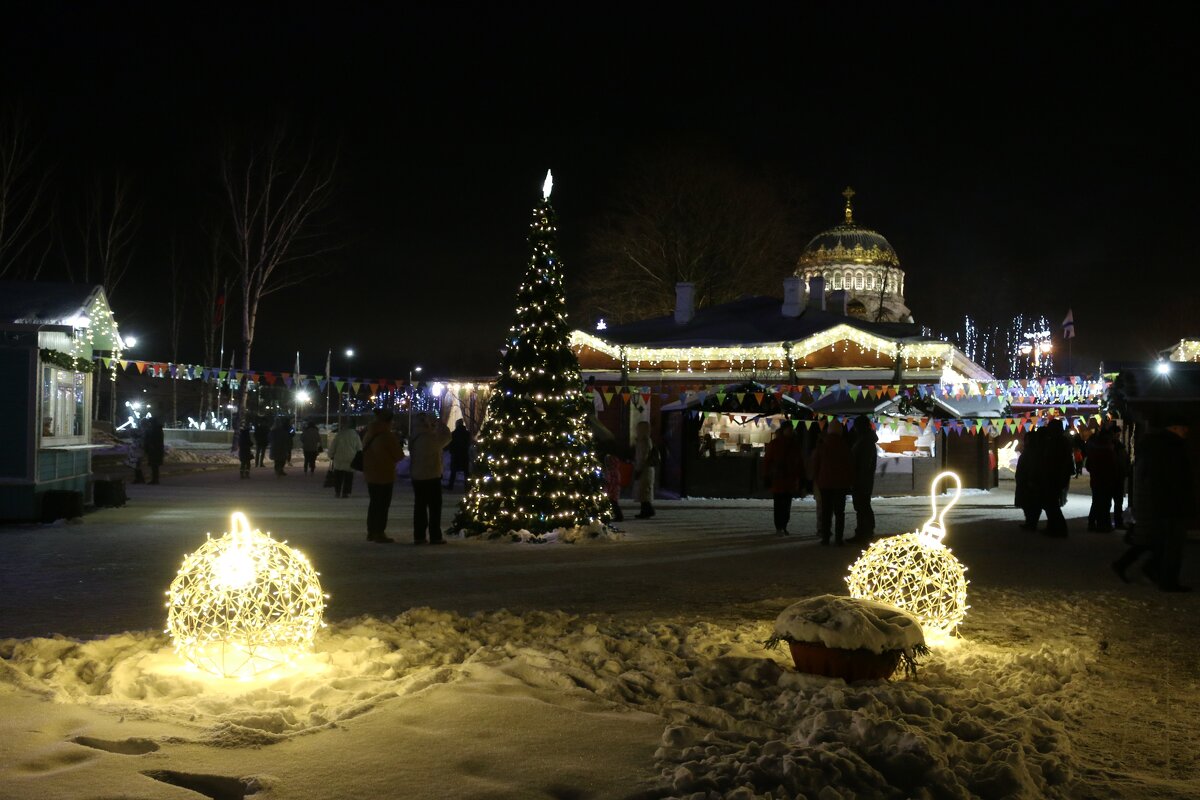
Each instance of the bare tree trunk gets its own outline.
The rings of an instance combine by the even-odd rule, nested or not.
[[[232,239],[241,286],[242,314],[242,364],[245,372],[250,372],[257,314],[260,303],[268,295],[313,277],[313,271],[300,268],[303,261],[310,265],[315,256],[329,249],[316,244],[315,218],[329,203],[335,164],[319,164],[311,142],[304,150],[294,150],[284,128],[280,127],[264,143],[236,150],[229,146],[221,157],[221,177],[231,213]],[[242,382],[238,406],[240,419],[247,418],[248,383]]]
[[[170,342],[171,364],[172,395],[171,416],[172,424],[178,424],[178,353],[183,314],[183,301],[182,292],[184,287],[180,273],[180,261],[176,244],[173,237],[169,262],[171,285],[172,311],[169,338]]]

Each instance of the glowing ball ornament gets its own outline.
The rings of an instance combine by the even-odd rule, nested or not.
[[[317,573],[303,554],[251,527],[244,513],[232,513],[231,531],[216,540],[211,537],[198,549],[186,557],[169,590],[167,633],[171,636],[175,650],[180,656],[203,671],[222,677],[250,678],[292,662],[310,650],[316,633],[324,625],[322,618],[325,601]]]
[[[933,638],[948,636],[961,624],[967,612],[965,568],[942,542],[946,532],[943,521],[947,512],[956,504],[961,494],[961,481],[955,473],[944,472],[935,476],[931,485],[932,517],[925,522],[920,531],[883,538],[873,543],[851,567],[846,579],[851,597],[880,601],[912,613],[920,622],[927,636]],[[953,498],[938,514],[939,484],[945,479],[953,480]]]

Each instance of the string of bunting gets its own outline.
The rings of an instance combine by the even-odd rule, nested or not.
[[[952,400],[976,398],[1019,405],[1035,404],[1061,406],[1074,405],[1093,405],[1102,399],[1109,385],[1106,381],[1076,377],[1053,380],[1022,380],[983,382],[971,381],[953,384],[853,385],[843,383],[763,386],[763,391],[751,392],[740,389],[745,384],[731,384],[723,386],[671,386],[676,390],[683,390],[675,397],[681,402],[702,401],[713,395],[722,405],[728,397],[734,397],[739,408],[759,410],[769,394],[776,402],[785,397],[807,405],[832,395],[853,401],[864,400],[885,401],[898,398],[918,399],[935,397]],[[660,391],[656,393],[651,386],[616,386],[611,388],[596,388],[594,392],[606,406],[616,400],[627,403],[636,397],[647,403],[655,393],[662,399],[672,398],[673,394]]]
[[[1064,418],[1075,427],[1104,419],[1099,413],[1069,414],[1074,405],[1096,406],[1102,399],[1109,383],[1079,376],[1054,379],[1002,380],[987,382],[969,381],[953,384],[852,385],[843,383],[762,386],[762,392],[741,391],[744,383],[715,386],[671,386],[680,392],[674,397],[684,403],[701,402],[712,395],[722,407],[732,397],[736,413],[759,413],[769,394],[776,406],[783,397],[808,405],[826,396],[854,401],[932,398],[955,400],[974,398],[996,402],[998,410],[1005,404],[1046,406],[1015,416],[966,417],[944,420],[908,415],[878,417],[867,412],[876,424],[898,424],[899,420],[960,434],[989,430],[994,432],[1028,430],[1050,416]],[[237,389],[243,379],[255,384],[299,389],[311,387],[324,391],[331,381],[339,394],[349,388],[356,396],[360,391],[401,390],[409,384],[406,380],[313,375],[279,371],[241,370],[128,359],[115,359],[116,367],[150,377],[208,381]],[[629,403],[636,397],[647,405],[656,394],[663,401],[674,396],[649,386],[596,387],[590,396],[599,409],[614,402]],[[793,425],[826,425],[832,419],[852,424],[855,414],[821,414],[818,410],[814,420],[792,420]],[[107,370],[115,361],[108,357],[97,357]],[[700,413],[731,413],[725,409]]]
[[[220,384],[225,387],[236,389],[244,379],[253,385],[282,386],[297,389],[314,387],[323,392],[331,381],[340,394],[348,387],[355,395],[364,390],[374,394],[382,390],[398,390],[408,386],[408,381],[400,379],[363,378],[300,374],[290,372],[224,369],[203,366],[123,359],[116,359],[115,363],[119,369],[126,371],[135,370],[138,374],[150,377],[205,381]],[[108,357],[98,357],[105,369],[110,369],[115,360]]]

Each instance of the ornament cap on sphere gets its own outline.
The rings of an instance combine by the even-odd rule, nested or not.
[[[946,532],[944,521],[946,513],[957,503],[961,495],[961,481],[955,473],[947,471],[935,476],[930,486],[932,515],[918,531],[885,537],[874,542],[851,567],[846,579],[851,596],[884,602],[913,613],[920,621],[926,634],[939,638],[951,634],[962,622],[968,610],[966,569],[942,542]],[[951,501],[938,512],[938,489],[943,480],[953,480],[954,492]]]

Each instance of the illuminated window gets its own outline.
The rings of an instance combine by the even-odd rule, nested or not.
[[[864,274],[860,271],[855,274],[854,283],[854,287],[856,290],[860,290],[864,289],[865,285],[864,280]]]
[[[42,444],[64,444],[85,442],[86,437],[86,412],[88,407],[87,376],[83,373],[77,373],[50,365],[42,365],[41,427]]]

